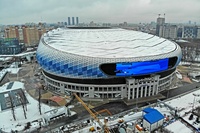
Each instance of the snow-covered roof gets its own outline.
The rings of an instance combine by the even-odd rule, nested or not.
[[[60,51],[78,55],[84,56],[104,58],[123,58],[132,57],[151,56],[155,56],[173,52],[177,49],[177,44],[166,39],[162,38],[149,34],[141,32],[131,30],[119,29],[57,29],[47,32],[43,37],[43,42],[49,46]]]
[[[0,93],[4,93],[8,91],[20,89],[24,89],[24,83],[20,82],[14,82],[10,81],[12,82],[7,82],[7,83],[0,87]]]
[[[187,126],[183,123],[180,121],[179,120],[175,121],[175,122],[171,124],[166,127],[165,128],[169,131],[173,133],[193,133],[193,131]]]

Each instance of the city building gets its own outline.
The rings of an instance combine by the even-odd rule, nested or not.
[[[197,39],[200,39],[200,27],[198,27],[197,30]]]
[[[184,25],[183,30],[182,38],[197,38],[197,33],[198,35],[197,31],[199,31],[197,26],[185,26]]]
[[[159,17],[157,18],[156,31],[156,35],[160,37],[171,39],[173,39],[177,38],[177,36],[178,30],[177,25],[173,25],[165,23],[165,18]]]
[[[16,38],[18,39],[20,43],[24,43],[26,47],[33,46],[34,46],[38,44],[41,37],[47,30],[47,29],[43,27],[39,24],[39,26],[25,26],[27,25],[19,26],[10,26],[5,29],[5,38]]]
[[[18,26],[8,26],[10,27],[6,27],[4,30],[6,31],[4,32],[5,38],[18,38],[16,39],[21,40],[21,38],[19,36],[19,30],[18,32],[19,28]]]
[[[23,51],[24,45],[20,44],[17,38],[6,38],[4,39],[0,39],[0,55],[13,55],[21,53]]]
[[[69,16],[68,19],[68,25],[71,25],[71,21]]]
[[[86,29],[86,27],[79,29],[75,29],[71,28],[67,29],[56,29],[44,34],[39,44],[36,54],[37,61],[41,67],[46,87],[50,90],[59,93],[69,94],[75,92],[80,96],[89,99],[128,99],[128,100],[153,96],[157,95],[160,92],[168,89],[171,87],[175,77],[175,70],[181,59],[182,54],[179,45],[169,40],[149,34],[131,30],[119,29],[111,29],[107,28],[103,29],[99,27],[90,27],[90,29]]]
[[[72,17],[72,25],[75,25],[75,19],[76,18]]]
[[[24,37],[24,42],[26,45],[27,46],[35,45],[38,44],[39,40],[39,33],[37,28],[36,27],[32,27],[22,26],[23,33]]]
[[[156,31],[156,35],[159,36],[163,31],[161,27],[162,26],[164,26],[165,22],[165,18],[159,17],[157,18]]]
[[[177,38],[177,26],[176,25],[164,24],[166,25],[161,25],[159,29],[159,36],[162,37],[166,38],[173,39]]]
[[[79,25],[79,19],[80,18],[76,17],[76,25]]]

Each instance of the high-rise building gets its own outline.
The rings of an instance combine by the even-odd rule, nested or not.
[[[76,17],[76,25],[80,24],[79,23],[79,19],[80,18]]]
[[[75,20],[73,16],[72,19],[72,25],[75,25]]]
[[[68,19],[68,25],[71,25],[70,18],[69,16]]]
[[[5,31],[5,38],[17,38],[19,41],[19,37],[18,26],[12,27],[13,26],[6,28]]]
[[[164,31],[162,30],[164,29],[160,29],[160,27],[164,26],[165,22],[165,18],[158,17],[157,20],[156,31],[156,35],[160,36],[158,35],[163,33],[159,33]]]
[[[178,38],[182,38],[183,28],[182,27],[178,27],[177,32],[177,36]]]
[[[165,18],[158,17],[157,19],[157,23],[158,25],[162,25],[165,24]]]
[[[44,32],[45,34],[46,30],[44,27],[31,26],[27,26],[23,25],[22,27],[16,26],[15,27],[11,26],[6,28],[5,31],[5,38],[16,38],[18,39],[20,43],[24,43],[26,47],[34,45],[37,45],[38,44],[40,39]]]
[[[166,25],[161,25],[159,29],[159,36],[162,37],[172,39],[177,38],[177,26],[176,25],[164,24]]]
[[[39,38],[38,29],[35,27],[24,27],[23,29],[25,34],[26,34],[24,37],[24,43],[28,45],[27,46],[35,45],[38,44],[39,40]]]

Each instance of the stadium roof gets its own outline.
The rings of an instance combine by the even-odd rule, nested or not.
[[[166,39],[162,38],[149,34],[141,32],[131,30],[119,29],[57,29],[48,32],[44,36],[44,42],[51,47],[60,51],[78,55],[84,56],[104,58],[124,58],[131,57],[152,56],[156,56],[173,52],[177,49],[177,44]]]

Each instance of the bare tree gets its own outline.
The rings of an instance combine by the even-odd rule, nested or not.
[[[24,106],[27,112],[27,102],[25,94],[23,90],[21,88],[21,93],[20,93],[22,98],[24,102]]]
[[[38,89],[38,96],[39,94],[38,100],[38,104],[40,115],[42,114],[41,109],[41,90],[43,86],[39,86]]]
[[[13,117],[13,118],[16,122],[16,119],[14,107],[13,98],[9,92],[8,94],[10,99],[11,105],[11,109]]]
[[[26,112],[26,110],[25,107],[26,109],[25,104],[26,102],[23,96],[24,95],[20,93],[22,92],[18,92],[19,99],[22,105],[23,110],[25,119],[27,119]]]

